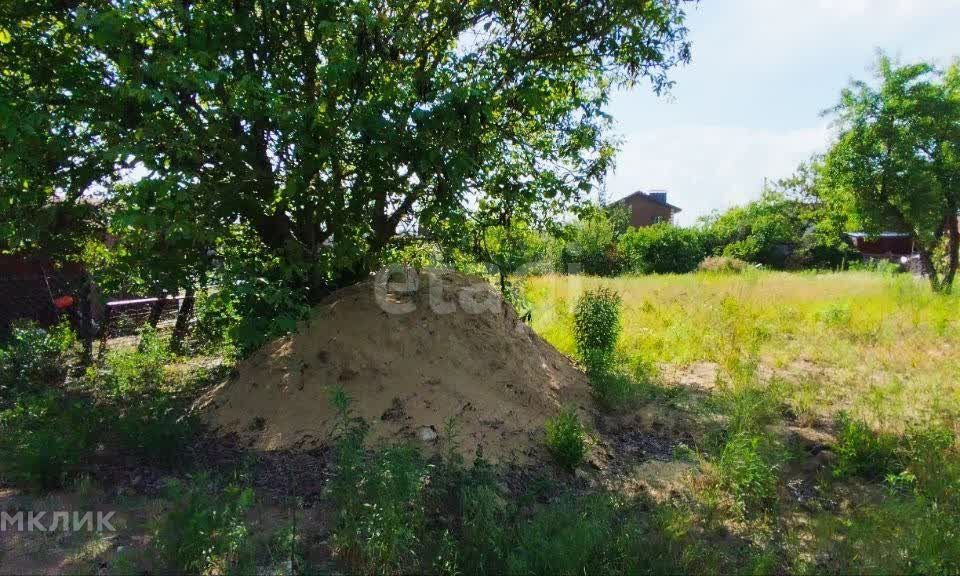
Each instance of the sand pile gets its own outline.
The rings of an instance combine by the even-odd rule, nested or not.
[[[212,425],[223,433],[236,433],[245,442],[259,449],[311,448],[329,442],[336,415],[329,401],[331,389],[340,385],[353,400],[354,412],[371,424],[371,441],[409,438],[428,445],[443,444],[449,419],[456,423],[458,450],[471,459],[480,445],[486,458],[495,461],[524,461],[543,454],[543,423],[564,404],[576,406],[588,424],[591,403],[587,381],[569,360],[533,333],[485,280],[448,271],[409,271],[373,279],[334,293],[318,306],[310,320],[301,324],[294,335],[270,343],[238,366],[237,376],[208,393],[200,405]]]

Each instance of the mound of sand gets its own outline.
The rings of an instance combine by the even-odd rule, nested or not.
[[[525,325],[485,280],[449,271],[409,271],[385,279],[384,275],[334,293],[315,308],[311,320],[302,323],[294,335],[271,342],[238,366],[237,376],[208,393],[200,404],[210,423],[222,433],[234,433],[257,450],[306,449],[330,442],[336,414],[330,402],[331,389],[340,385],[353,400],[354,412],[370,424],[372,442],[409,439],[429,445],[443,444],[449,421],[455,422],[453,439],[464,456],[471,459],[480,445],[485,457],[493,461],[524,461],[543,454],[543,424],[566,403],[577,407],[585,424],[590,422],[591,402],[587,380],[567,359]]]

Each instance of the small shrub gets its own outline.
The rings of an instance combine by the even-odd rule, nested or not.
[[[725,445],[717,462],[717,467],[720,483],[733,497],[738,512],[745,514],[763,510],[776,500],[777,472],[778,466],[773,455],[774,448],[769,445],[770,440],[761,435],[741,433],[732,437]]]
[[[699,263],[698,270],[701,272],[721,274],[737,274],[741,273],[749,268],[750,264],[743,260],[737,258],[722,256],[709,256]]]
[[[652,273],[664,274],[671,273],[686,273],[695,270],[706,254],[706,248],[698,230],[690,228],[683,228],[667,223],[662,223],[641,228],[631,228],[620,239],[619,246],[632,271],[645,274]]]
[[[81,465],[89,460],[95,451],[99,430],[99,414],[91,402],[79,398],[65,397],[53,390],[42,394],[21,397],[13,408],[0,413],[0,469],[17,483],[42,490],[53,489],[64,485],[80,471]]]
[[[63,322],[53,327],[45,329],[30,321],[18,321],[13,323],[10,339],[0,351],[0,407],[4,399],[11,400],[20,392],[58,385],[62,382],[66,374],[67,356],[77,340],[68,322]]]
[[[206,475],[191,477],[188,485],[175,480],[166,486],[166,497],[173,502],[173,508],[162,517],[156,530],[154,543],[159,557],[172,572],[199,574],[236,572],[241,573],[251,571],[252,552],[249,530],[244,516],[254,501],[254,494],[251,488],[232,483],[220,488]]]
[[[574,335],[578,352],[589,373],[606,372],[612,363],[614,350],[621,328],[621,299],[617,292],[601,287],[594,291],[587,291],[578,299],[574,312]]]
[[[892,434],[873,431],[866,423],[853,419],[847,413],[841,413],[837,420],[837,433],[838,441],[836,447],[837,463],[833,473],[838,477],[860,476],[867,479],[881,479],[890,474],[896,474],[903,470],[904,466],[898,453],[898,439]]]
[[[574,410],[566,406],[556,417],[547,421],[546,426],[546,441],[548,448],[553,456],[560,465],[571,470],[575,469],[583,460],[587,451],[586,432]]]

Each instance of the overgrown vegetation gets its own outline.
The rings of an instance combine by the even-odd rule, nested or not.
[[[562,411],[545,424],[546,444],[551,454],[560,465],[569,470],[573,470],[583,461],[587,451],[587,434],[575,410],[570,407],[565,407]]]
[[[249,529],[244,515],[254,502],[254,494],[251,489],[233,482],[220,487],[206,474],[188,478],[186,482],[172,481],[166,486],[165,498],[171,502],[171,508],[160,519],[156,528],[153,546],[166,569],[179,573],[206,574],[247,573],[254,567]]]

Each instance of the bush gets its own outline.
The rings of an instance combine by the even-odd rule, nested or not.
[[[41,328],[33,321],[18,321],[13,323],[10,337],[5,346],[0,349],[0,407],[4,400],[12,400],[18,393],[61,384],[66,374],[67,356],[77,340],[68,322],[63,322],[51,328]]]
[[[837,420],[837,434],[838,440],[836,448],[837,464],[833,473],[839,477],[859,476],[868,479],[881,479],[890,474],[897,474],[905,468],[898,452],[898,438],[891,434],[873,431],[865,422],[852,419],[847,413],[841,413]]]
[[[662,223],[641,228],[632,228],[620,238],[619,246],[631,271],[642,273],[685,273],[695,270],[706,254],[706,249],[699,230],[679,227],[668,223]]]
[[[204,574],[213,573],[223,574],[231,572],[243,573],[252,571],[252,550],[245,514],[254,502],[254,490],[231,483],[221,489],[206,475],[200,475],[191,478],[187,485],[175,480],[166,486],[166,498],[173,501],[173,508],[163,516],[156,530],[154,543],[158,556],[169,570],[178,573]]]
[[[59,392],[49,391],[41,394],[20,397],[15,407],[0,413],[0,469],[17,483],[44,490],[61,487],[79,473],[82,464],[88,462],[95,452],[100,425],[98,413],[92,403],[83,399],[62,396]]]
[[[614,350],[621,326],[621,298],[617,293],[602,287],[594,291],[587,291],[578,299],[574,312],[574,335],[578,352],[589,373],[602,373],[607,371],[612,363]]]
[[[701,272],[724,274],[737,274],[742,272],[749,268],[750,264],[745,261],[736,258],[723,256],[709,256],[699,263],[698,270]]]
[[[575,469],[583,460],[587,451],[586,433],[575,411],[569,407],[564,407],[556,417],[548,420],[545,426],[547,447],[553,456],[560,465],[570,470]]]
[[[616,223],[605,210],[593,210],[582,216],[578,222],[567,227],[566,234],[567,240],[556,254],[555,268],[558,273],[579,272],[591,275],[611,276],[621,271],[621,256],[617,246]]]

